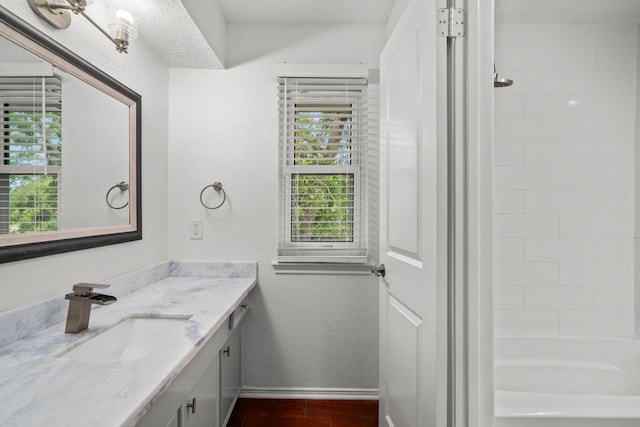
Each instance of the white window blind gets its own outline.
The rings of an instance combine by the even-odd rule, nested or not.
[[[281,216],[278,257],[279,262],[365,262],[367,254],[367,198],[366,185],[368,130],[367,97],[367,82],[365,78],[315,78],[281,77],[278,81],[280,151],[280,202]]]
[[[0,77],[0,117],[2,129],[0,141],[0,234],[12,234],[53,230],[57,230],[58,218],[58,209],[59,177],[62,162],[61,109],[61,79],[55,76],[41,77]]]

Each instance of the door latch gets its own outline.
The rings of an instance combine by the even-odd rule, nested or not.
[[[386,272],[384,264],[381,264],[377,267],[373,267],[371,271],[375,276],[380,277],[385,277],[385,274]]]

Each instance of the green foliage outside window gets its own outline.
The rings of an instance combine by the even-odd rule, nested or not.
[[[352,160],[351,143],[351,111],[345,111],[345,106],[327,105],[296,105],[301,111],[296,111],[294,143],[294,165],[314,167],[314,171],[327,169],[327,173],[302,173],[303,167],[295,169],[300,172],[291,175],[291,206],[292,210],[291,233],[291,240],[299,242],[310,241],[337,242],[351,242],[354,238],[354,173],[335,173],[351,165]]]
[[[294,174],[292,178],[292,241],[353,241],[353,189],[354,179],[353,174]]]
[[[57,181],[55,175],[11,175],[9,180],[10,184],[9,205],[9,233],[14,234],[32,232],[49,231],[58,230],[57,203]]]

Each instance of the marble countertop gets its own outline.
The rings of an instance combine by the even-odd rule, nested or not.
[[[0,425],[7,427],[18,426],[95,427],[134,426],[169,385],[225,321],[228,316],[250,292],[257,282],[253,277],[168,277],[119,298],[118,302],[92,311],[88,330],[78,334],[64,334],[64,321],[0,349]],[[149,354],[139,359],[125,360],[70,359],[63,356],[66,351],[101,333],[132,315],[168,315],[192,315],[180,332],[167,337]],[[110,294],[108,288],[102,293]]]

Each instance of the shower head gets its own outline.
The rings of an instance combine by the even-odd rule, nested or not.
[[[494,64],[494,88],[496,88],[512,86],[514,82],[511,79],[499,78],[498,74],[495,67],[495,62]]]
[[[494,78],[494,88],[498,88],[512,86],[513,84],[513,80],[502,78],[498,78],[497,74]]]

